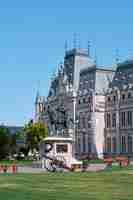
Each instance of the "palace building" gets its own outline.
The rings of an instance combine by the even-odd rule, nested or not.
[[[37,95],[36,102],[36,112],[35,116],[36,120],[41,120],[45,121],[48,125],[50,135],[57,135],[72,134],[73,130],[75,126],[76,107],[75,102],[76,104],[76,99],[79,83],[80,71],[85,68],[90,67],[94,65],[94,63],[88,54],[88,51],[83,49],[73,49],[65,52],[64,63],[60,65],[57,74],[53,77],[49,91],[49,93],[46,101],[44,103],[44,98]]]
[[[113,70],[103,68],[95,66],[92,66],[94,67],[84,69],[80,73],[80,77],[78,94],[77,99],[77,114],[79,122],[78,124],[77,133],[77,150],[79,154],[79,155],[91,153],[96,154],[97,154],[99,158],[103,156],[104,144],[104,131],[105,125],[104,121],[105,103],[105,97],[108,87],[109,84],[112,80],[114,72]]]
[[[75,49],[65,51],[64,62],[60,66],[56,75],[52,79],[49,91],[48,97],[45,99],[38,94],[37,94],[35,106],[36,108],[35,119],[36,121],[40,120],[45,122],[48,126],[49,131],[49,135],[57,136],[72,137],[75,143],[75,152],[79,157],[83,154],[88,154],[93,153],[101,157],[103,156],[104,140],[104,129],[105,127],[104,122],[105,100],[105,95],[107,91],[109,85],[112,80],[115,71],[96,66],[96,64],[91,58],[89,54],[89,50],[83,49],[73,48]]]
[[[130,156],[132,156],[133,150],[133,60],[127,60],[127,61],[117,64],[117,69],[114,77],[110,85],[106,96],[105,111],[105,148],[104,150],[106,154],[115,154],[113,155],[120,154],[124,154]]]

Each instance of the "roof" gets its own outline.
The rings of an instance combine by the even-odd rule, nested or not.
[[[86,74],[87,72],[94,71],[100,71],[109,73],[110,72],[111,73],[116,71],[116,70],[108,68],[102,67],[101,67],[94,65],[94,66],[83,69],[80,71],[80,75]]]
[[[84,56],[89,57],[87,49],[85,49],[73,48],[75,49],[67,50],[66,53],[65,57],[67,57],[75,55]]]
[[[84,85],[85,86],[81,86],[86,88],[84,89],[91,89],[89,88],[93,89],[92,88],[94,89],[96,94],[105,95],[106,91],[107,91],[108,87],[114,76],[115,71],[110,69],[102,68],[96,66],[90,67],[82,70],[80,73],[81,83],[83,80],[81,79],[84,79],[83,76],[84,78],[85,76]],[[90,86],[90,80],[92,84],[93,82],[93,86]],[[86,85],[86,80],[88,85],[87,87]],[[93,76],[89,75],[92,74],[93,74]]]
[[[95,68],[97,69],[95,70],[98,70],[108,72],[115,72],[117,70],[107,67],[109,68],[105,67],[107,68],[99,66]]]
[[[133,67],[133,59],[128,59],[124,61],[117,64],[117,70],[115,71],[119,71],[128,69],[132,69]]]
[[[111,82],[110,87],[118,87],[118,88],[123,90],[123,87],[127,86],[125,87],[127,87],[132,84],[133,86],[133,60],[125,60],[127,61],[118,64],[117,66],[118,66],[114,77],[112,83]]]
[[[128,59],[123,62],[117,64],[118,67],[124,67],[127,66],[125,67],[129,66],[127,67],[133,66],[133,59]]]

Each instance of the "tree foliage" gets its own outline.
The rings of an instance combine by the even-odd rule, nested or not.
[[[24,128],[25,136],[26,143],[29,148],[29,149],[33,150],[34,148],[37,149],[38,149],[38,146],[41,141],[48,135],[48,131],[47,127],[44,123],[40,122],[35,122],[34,124],[32,120],[27,124],[26,124]]]
[[[6,126],[1,126],[0,129],[0,159],[4,159],[5,157],[9,155],[10,151],[11,138],[10,133],[8,129],[9,128],[4,127]]]
[[[18,149],[18,145],[17,142],[18,140],[22,140],[23,142],[24,136],[24,132],[22,128],[21,130],[20,130],[13,134],[10,134],[10,140],[11,154],[17,153]]]

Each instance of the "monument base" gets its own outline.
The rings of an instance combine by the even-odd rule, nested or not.
[[[68,137],[56,137],[52,136],[50,137],[46,137],[43,141],[40,146],[40,150],[41,156],[44,161],[43,163],[43,167],[50,169],[50,170],[55,167],[60,167],[70,169],[81,169],[82,167],[82,161],[78,161],[72,154],[73,150],[73,142],[72,138]]]

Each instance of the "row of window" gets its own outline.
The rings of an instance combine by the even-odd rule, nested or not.
[[[92,149],[91,144],[92,146],[91,141],[89,137],[87,142],[86,140],[86,136],[84,134],[82,138],[78,138],[78,145],[77,143],[79,153],[88,153],[92,151]],[[81,148],[82,145],[82,150]]]
[[[92,122],[90,114],[88,117],[83,116],[79,118],[78,128],[91,128],[92,126],[91,127]]]
[[[133,98],[132,97],[132,96],[131,92],[128,92],[128,94],[123,93],[122,95],[121,93],[121,100],[122,102],[126,100],[127,99]],[[112,97],[110,96],[107,97],[107,102],[110,103],[115,103],[118,99],[117,95],[113,95]]]
[[[119,115],[120,121],[120,127],[122,128],[131,127],[133,126],[133,122],[132,119],[133,121],[133,116],[132,111],[124,111],[120,112],[120,117]],[[109,113],[106,113],[105,117],[106,127],[107,128],[116,128],[116,119],[117,121],[116,117],[116,113],[111,113],[113,114]]]
[[[108,137],[106,141],[106,152],[111,153],[111,152],[116,153],[117,150],[116,137],[110,138],[112,137]]]
[[[116,127],[116,113],[114,113],[112,115],[109,113],[106,114],[106,120],[105,121],[106,121],[106,128],[111,128],[111,127],[115,128]],[[111,119],[111,118],[113,118]],[[111,122],[112,122],[112,123]],[[111,125],[112,124],[112,125]]]
[[[120,146],[120,153],[133,153],[133,137],[131,136],[121,136],[121,138],[119,142]],[[117,151],[117,142],[116,137],[108,137],[106,140],[106,152],[109,153],[116,153]]]
[[[126,111],[128,112],[121,112],[120,115],[120,124],[122,128],[123,126],[123,128],[127,126],[133,127],[132,126],[133,122],[132,124],[132,112],[130,111]]]
[[[78,104],[87,103],[92,103],[92,97],[91,96],[89,97],[85,97],[78,100]]]
[[[83,84],[84,88],[86,86],[89,88],[93,88],[94,85],[93,80],[89,81],[85,80],[86,81],[81,80],[83,81],[80,81],[80,88]]]

